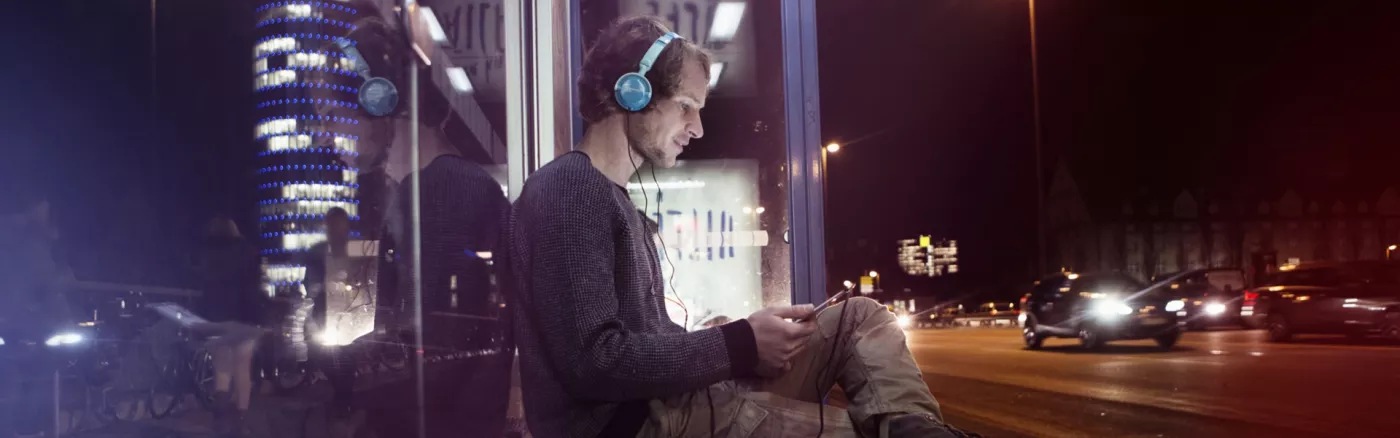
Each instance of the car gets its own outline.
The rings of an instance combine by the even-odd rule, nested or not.
[[[1356,261],[1352,262],[1313,262],[1295,265],[1284,265],[1276,272],[1267,275],[1252,289],[1246,292],[1243,314],[1263,322],[1271,342],[1287,342],[1296,334],[1341,334],[1356,338],[1379,334],[1400,316],[1395,315],[1400,311],[1400,263],[1385,261]]]
[[[1023,336],[1026,348],[1034,350],[1040,349],[1047,337],[1078,338],[1082,346],[1089,349],[1098,349],[1108,341],[1121,340],[1152,339],[1163,349],[1169,349],[1175,345],[1181,334],[1177,312],[1184,307],[1184,302],[1146,289],[1142,282],[1121,273],[1073,273],[1067,272],[1050,276],[1037,282],[1031,293],[1023,297]]]
[[[1181,318],[1188,330],[1199,330],[1214,326],[1228,325],[1249,327],[1245,325],[1240,315],[1245,289],[1244,285],[1245,277],[1243,270],[1235,268],[1207,268],[1186,271],[1157,277],[1157,281],[1149,288],[1152,292],[1183,301],[1185,308],[1177,312],[1177,316]]]

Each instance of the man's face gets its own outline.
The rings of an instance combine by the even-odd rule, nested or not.
[[[627,136],[630,143],[643,158],[654,165],[663,168],[674,167],[678,156],[692,139],[703,137],[704,132],[699,112],[704,106],[708,91],[708,84],[705,67],[691,59],[685,63],[678,92],[671,98],[655,102],[653,110],[637,114],[629,118]]]
[[[350,233],[350,228],[348,219],[339,217],[333,217],[327,220],[327,227],[326,231],[328,240],[334,243],[341,243],[347,241]]]

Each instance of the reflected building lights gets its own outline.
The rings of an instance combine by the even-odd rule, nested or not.
[[[256,42],[251,53],[257,106],[253,108],[257,120],[253,134],[260,158],[258,177],[261,242],[265,291],[270,295],[301,297],[306,268],[297,261],[297,254],[325,240],[322,223],[330,208],[342,208],[355,220],[359,217],[358,169],[341,160],[359,155],[358,137],[347,132],[362,121],[355,103],[360,79],[354,73],[355,64],[334,47],[334,42],[345,37],[360,12],[353,8],[333,2],[310,0],[267,2],[257,8],[252,26],[267,35]],[[332,116],[320,111],[327,107],[342,108]]]

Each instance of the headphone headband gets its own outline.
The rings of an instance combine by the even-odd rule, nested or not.
[[[398,94],[396,86],[386,78],[372,76],[368,62],[348,38],[340,38],[335,41],[341,50],[354,64],[355,69],[364,80],[357,93],[359,103],[368,113],[374,116],[384,116],[393,113],[397,106],[398,100]]]
[[[652,86],[645,76],[649,71],[663,50],[674,40],[683,38],[673,32],[667,32],[656,39],[643,56],[639,63],[638,71],[627,73],[618,78],[614,88],[615,101],[622,107],[628,111],[635,112],[642,110],[650,103],[652,95]]]
[[[673,32],[667,32],[654,41],[652,45],[647,50],[639,63],[639,68],[638,73],[644,75],[649,72],[657,58],[667,45],[674,39],[680,38],[679,35]]]

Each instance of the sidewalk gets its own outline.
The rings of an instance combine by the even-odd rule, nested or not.
[[[356,413],[349,421],[335,422],[330,420],[324,405],[331,398],[328,382],[320,381],[287,395],[255,394],[246,419],[252,436],[272,438],[337,438],[344,437],[367,438],[391,438],[408,437],[413,433],[406,430],[400,434],[403,419],[412,418],[414,387],[408,371],[391,371],[382,368],[371,372],[362,372],[356,382]],[[178,410],[165,419],[155,420],[143,417],[136,421],[123,422],[99,429],[66,436],[101,438],[116,437],[213,437],[213,415],[192,399],[186,399]],[[510,407],[507,416],[509,423],[505,437],[527,437],[518,391],[518,373],[514,373]],[[429,362],[428,367],[440,367],[444,362]]]

